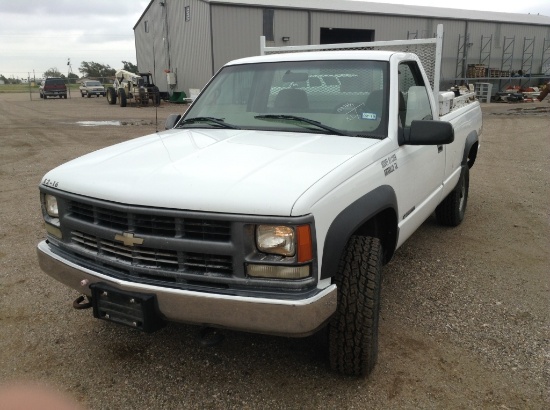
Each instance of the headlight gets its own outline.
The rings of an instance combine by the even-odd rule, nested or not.
[[[294,256],[296,247],[295,232],[293,227],[272,225],[259,225],[256,229],[256,241],[258,249],[262,252],[286,256]]]
[[[57,218],[59,217],[58,205],[56,197],[52,196],[53,195],[46,194],[44,198],[46,212],[50,217]]]

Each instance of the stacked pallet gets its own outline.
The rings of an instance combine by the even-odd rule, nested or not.
[[[483,64],[469,64],[467,68],[467,78],[477,78],[486,77],[487,75],[487,66]]]

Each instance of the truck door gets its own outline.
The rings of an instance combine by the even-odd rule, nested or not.
[[[421,146],[401,145],[397,154],[400,171],[398,201],[403,206],[399,206],[400,235],[399,242],[402,243],[433,211],[441,199],[442,186],[445,168],[445,146]],[[428,94],[432,91],[425,83],[416,61],[404,62],[399,65],[399,93],[398,97],[399,105],[399,114],[397,119],[400,132],[407,133],[413,120],[433,119],[433,112]]]

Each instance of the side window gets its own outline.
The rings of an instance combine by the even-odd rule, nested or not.
[[[407,62],[399,64],[399,119],[403,127],[410,127],[412,121],[419,120],[433,119],[431,106],[428,94],[428,90],[424,83],[422,76],[416,62]]]

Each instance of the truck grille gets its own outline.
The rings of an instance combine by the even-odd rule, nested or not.
[[[106,274],[132,281],[142,281],[171,287],[176,286],[185,287],[192,283],[210,286],[223,286],[235,280],[235,264],[242,266],[242,261],[235,261],[233,255],[232,223],[227,220],[209,218],[209,214],[166,209],[140,207],[72,197],[66,199],[62,207],[62,225],[67,228],[67,249],[79,260],[92,269],[100,269]],[[132,246],[114,238],[124,233],[143,240],[143,244],[136,243]]]
[[[92,223],[99,226],[121,231],[130,230],[135,233],[162,237],[171,237],[215,241],[229,241],[231,237],[231,226],[229,222],[225,221],[167,216],[163,215],[142,213],[125,212],[70,200],[68,208],[72,218],[85,222]]]
[[[158,249],[143,247],[131,247],[82,233],[74,230],[71,235],[72,243],[87,253],[91,253],[102,256],[106,262],[110,261],[129,265],[135,268],[148,268],[148,276],[152,276],[150,269],[156,269],[173,272],[183,272],[199,274],[215,274],[230,275],[232,271],[232,260],[231,256],[218,255]]]

